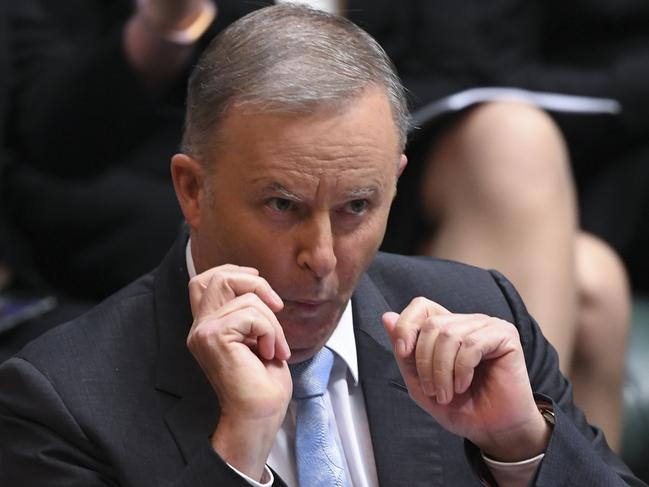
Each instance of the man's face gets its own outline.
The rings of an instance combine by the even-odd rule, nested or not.
[[[244,112],[233,110],[221,125],[218,146],[210,148],[213,159],[204,181],[204,193],[199,222],[192,234],[192,249],[198,273],[221,264],[229,263],[256,268],[283,300],[285,306],[277,315],[292,352],[291,363],[307,359],[323,346],[332,333],[359,279],[370,263],[382,240],[399,173],[405,164],[405,157],[400,157],[398,135],[384,90],[370,89],[364,95],[341,110],[323,110],[312,115]]]

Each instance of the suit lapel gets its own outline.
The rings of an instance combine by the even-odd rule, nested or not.
[[[353,298],[354,323],[359,364],[359,373],[364,394],[379,482],[381,486],[403,485],[414,486],[443,486],[443,476],[440,440],[443,430],[434,419],[422,410],[410,399],[391,350],[391,343],[381,321],[381,315],[390,309],[379,290],[366,274],[359,284]]]
[[[179,447],[185,460],[187,462],[214,430],[218,418],[219,408],[217,399],[209,383],[186,346],[186,337],[193,322],[189,302],[187,285],[189,280],[185,258],[185,248],[187,241],[187,234],[182,234],[156,271],[154,289],[156,322],[158,326],[158,341],[159,351],[156,366],[155,388],[163,394],[163,399],[168,405],[165,420]]]
[[[186,337],[193,322],[187,288],[189,277],[186,267],[185,250],[187,236],[184,231],[156,271],[154,288],[156,321],[158,325],[158,339],[159,349],[156,373],[155,385],[168,405],[165,421],[175,440],[186,463],[209,437],[216,427],[220,411],[218,400],[210,384],[186,346]],[[287,487],[282,479],[274,472],[275,480],[274,487]]]

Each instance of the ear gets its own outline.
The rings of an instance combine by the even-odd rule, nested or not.
[[[408,161],[406,155],[402,154],[400,158],[397,177],[400,177],[404,170],[406,166]]]
[[[171,162],[171,172],[174,188],[185,219],[192,229],[198,229],[201,219],[201,210],[204,203],[204,185],[205,171],[201,163],[185,154],[180,153],[173,156]]]

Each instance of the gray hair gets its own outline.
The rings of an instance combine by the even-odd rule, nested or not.
[[[402,151],[405,145],[409,124],[409,114],[403,87],[387,54],[371,36],[347,19],[303,6],[289,5],[277,5],[257,10],[233,23],[213,40],[202,55],[189,80],[186,118],[182,146],[184,152],[199,159],[205,157],[208,141],[213,139],[215,131],[230,107],[250,104],[261,111],[307,113],[321,106],[336,105],[358,98],[363,91],[372,86],[384,87],[391,106],[393,119],[398,130]]]

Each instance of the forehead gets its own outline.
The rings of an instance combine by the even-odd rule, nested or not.
[[[220,126],[218,140],[211,149],[212,159],[211,164],[217,173],[227,169],[234,170],[242,177],[246,174],[258,177],[271,173],[275,174],[324,176],[382,173],[391,174],[396,170],[399,153],[399,142],[398,131],[393,119],[390,104],[382,89],[369,89],[361,96],[340,106],[320,108],[311,113],[267,112],[250,107],[234,108],[229,112]]]

